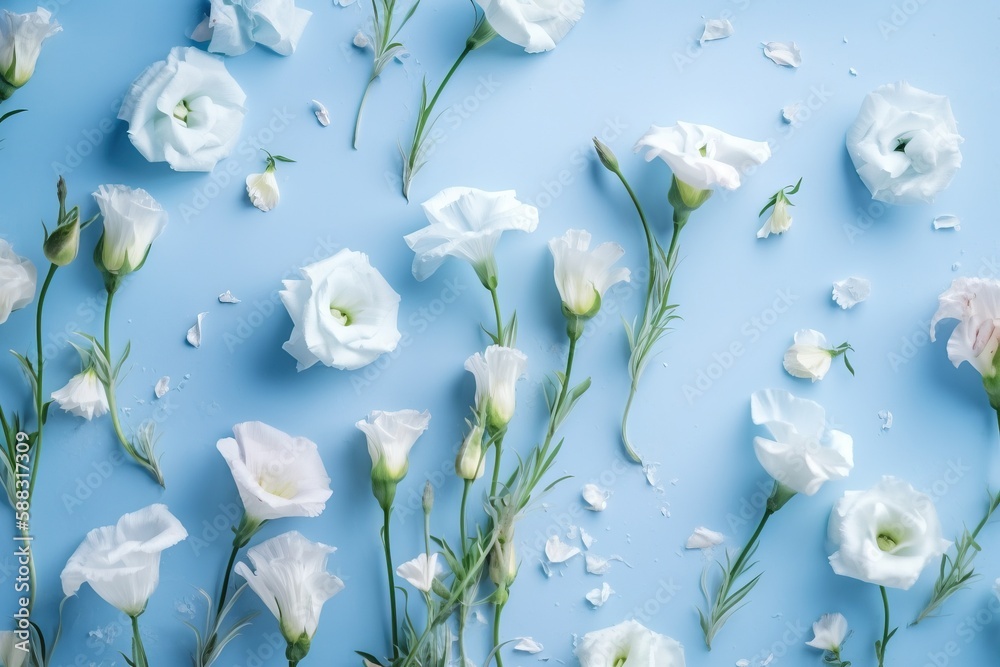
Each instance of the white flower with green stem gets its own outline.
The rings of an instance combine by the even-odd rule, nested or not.
[[[264,212],[270,211],[277,206],[280,201],[280,192],[275,175],[277,162],[294,163],[293,159],[280,155],[273,155],[265,150],[267,156],[265,169],[263,173],[250,174],[246,179],[246,185],[248,196],[253,206]]]
[[[788,198],[799,191],[802,181],[801,177],[796,184],[785,187],[775,193],[761,210],[757,217],[761,216],[769,209],[773,210],[771,214],[757,233],[757,238],[766,238],[771,234],[781,234],[787,231],[792,225],[792,216],[788,210],[789,206],[795,206]]]
[[[846,618],[841,613],[823,614],[818,621],[814,622],[812,626],[814,637],[805,644],[823,652],[823,663],[835,667],[851,667],[851,663],[842,659],[843,646],[850,634]]]

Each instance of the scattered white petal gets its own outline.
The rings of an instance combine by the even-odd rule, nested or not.
[[[520,637],[513,648],[514,651],[519,651],[533,654],[541,652],[544,646],[530,637]]]
[[[643,465],[643,472],[647,479],[647,483],[651,486],[655,487],[659,484],[658,471],[659,463],[648,463]]]
[[[353,39],[353,43],[357,48],[363,49],[369,46],[370,42],[368,37],[363,31],[359,30]]]
[[[582,495],[587,504],[586,509],[597,512],[607,509],[607,500],[609,496],[608,492],[593,484],[588,482],[583,488]]]
[[[764,44],[764,55],[777,65],[798,68],[801,64],[801,54],[797,44],[794,42],[769,42]]]
[[[747,659],[741,659],[736,661],[735,665],[737,666],[735,667],[750,667],[750,661]]]
[[[761,663],[761,667],[766,667],[772,663],[775,657],[773,653],[769,653],[769,654]]]
[[[881,429],[883,431],[887,431],[892,428],[893,424],[893,414],[888,410],[882,410],[877,413],[877,417],[882,420]]]
[[[545,574],[546,578],[550,578],[553,576],[553,572],[549,565],[543,560],[539,559],[539,562],[544,574]]]
[[[723,542],[724,536],[720,533],[702,526],[696,528],[692,534],[688,538],[685,545],[687,549],[704,549],[716,546]]]
[[[352,5],[357,0],[334,0],[334,4],[342,7],[346,7]]]
[[[567,539],[573,540],[578,538],[579,534],[579,528],[575,524],[571,524],[567,530]]]
[[[843,43],[848,43],[848,39],[847,36],[844,36],[843,39]]]
[[[589,574],[602,575],[608,572],[611,567],[610,560],[597,555],[589,553],[585,555],[586,563],[586,570]]]
[[[604,582],[601,587],[592,590],[584,597],[596,608],[601,607],[609,598],[614,591],[607,582]]]
[[[157,399],[161,398],[169,392],[170,388],[170,376],[162,376],[157,382],[154,388],[154,392]]]
[[[961,221],[959,217],[949,214],[936,217],[933,221],[933,227],[935,230],[946,229],[951,229],[960,230]]]
[[[327,107],[320,102],[314,99],[312,102],[314,113],[319,123],[324,127],[330,126],[330,117]]]
[[[783,107],[781,112],[782,118],[785,123],[792,124],[796,123],[798,118],[801,114],[803,108],[801,103],[797,102]]]
[[[660,511],[661,515],[667,518],[671,518],[671,514],[668,506],[661,506]]]
[[[865,300],[870,296],[871,290],[871,282],[867,279],[856,277],[851,277],[833,283],[832,299],[843,309],[848,309]]]
[[[545,547],[545,553],[550,563],[562,563],[581,553],[580,549],[566,544],[561,541],[558,535],[553,535],[547,541]]]
[[[240,303],[240,299],[236,298],[231,291],[227,290],[227,291],[223,293],[218,296],[218,301],[221,303],[232,304],[236,304]]]
[[[735,30],[731,22],[728,19],[722,18],[720,19],[709,19],[705,20],[704,30],[699,43],[702,44],[707,41],[717,40],[726,38],[734,34]]]
[[[581,527],[580,530],[580,538],[585,548],[589,550],[597,539],[592,536],[585,530]]]
[[[858,72],[855,68],[851,67],[850,69],[849,67],[849,74],[852,76],[858,76]]]
[[[473,613],[473,617],[476,622],[485,625],[486,621],[485,615],[479,610],[475,610]]]
[[[202,341],[202,324],[207,312],[198,313],[196,324],[187,331],[186,339],[189,344],[196,348],[200,348]]]

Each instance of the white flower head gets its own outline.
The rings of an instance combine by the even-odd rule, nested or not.
[[[100,243],[100,261],[102,270],[111,275],[122,276],[139,269],[145,261],[152,244],[165,228],[168,216],[162,206],[145,190],[138,188],[134,189],[123,185],[101,185],[93,195],[99,207],[103,220],[104,231]]]
[[[719,187],[729,190],[736,190],[741,184],[741,173],[752,167],[762,164],[770,158],[771,152],[767,142],[759,142],[735,137],[709,126],[679,122],[675,126],[666,128],[653,125],[638,141],[635,147],[636,152],[646,150],[645,159],[650,161],[658,157],[668,164],[678,180],[697,190],[709,190]]]
[[[293,437],[269,425],[257,421],[237,424],[233,428],[235,437],[218,440],[217,447],[229,466],[248,517],[258,522],[289,517],[316,517],[324,511],[326,502],[331,496],[330,481],[315,443],[303,437]]]
[[[769,389],[754,392],[751,397],[751,417],[755,424],[764,426],[770,431],[771,439],[758,436],[754,438],[754,447],[758,460],[771,477],[797,493],[813,496],[826,481],[845,479],[853,468],[853,440],[850,435],[827,427],[825,410],[817,402],[796,397],[786,391]]]
[[[247,554],[254,570],[242,562],[236,564],[234,571],[246,580],[252,590],[256,593],[279,622],[281,633],[289,644],[301,646],[306,650],[317,629],[322,608],[325,602],[345,588],[342,580],[327,572],[328,557],[337,550],[333,547],[311,541],[295,531],[290,531],[250,548]]]
[[[71,378],[65,386],[51,394],[51,398],[65,411],[88,420],[103,416],[109,409],[106,389],[101,381],[95,368],[92,363],[87,363],[86,367],[79,373]]]
[[[88,583],[100,597],[127,615],[136,616],[143,612],[150,597],[158,585],[161,552],[187,538],[187,531],[163,504],[153,504],[138,511],[123,515],[115,526],[105,526],[90,531],[83,542],[70,557],[61,575],[64,595],[68,597],[76,594],[83,583]]]
[[[881,86],[866,97],[856,120],[847,133],[847,147],[855,168],[874,199],[893,204],[929,203],[950,184],[962,162],[960,145],[963,141],[957,130],[957,124],[947,97],[930,93],[914,87],[905,82]]]
[[[249,174],[246,179],[246,186],[248,195],[253,206],[264,212],[270,211],[277,206],[280,201],[280,193],[274,170],[268,168],[262,173]]]
[[[416,441],[428,427],[431,416],[428,411],[420,412],[410,409],[391,412],[374,410],[367,418],[356,423],[356,427],[365,434],[369,454],[372,461],[371,478],[374,495],[384,509],[390,508],[395,495],[396,484],[404,478],[408,471],[408,459],[409,453]]]
[[[517,349],[495,345],[491,345],[486,349],[485,354],[476,353],[466,360],[464,368],[475,376],[476,386],[475,400],[477,412],[486,415],[487,422],[492,429],[497,430],[506,426],[513,417],[516,403],[515,392],[517,381],[524,375],[527,364],[527,357]]]
[[[805,643],[809,646],[826,651],[839,651],[848,635],[848,624],[846,619],[841,613],[823,614],[818,621],[814,622],[813,627],[814,638]]]
[[[941,320],[954,319],[959,321],[948,341],[947,348],[948,357],[957,368],[963,362],[967,362],[986,378],[995,377],[998,372],[996,365],[997,352],[1000,347],[1000,281],[994,279],[960,278],[953,281],[952,285],[939,296],[939,307],[930,323],[930,337],[933,342],[936,338],[936,327]]]
[[[173,47],[165,61],[160,61],[147,68],[130,86],[117,117],[129,123],[128,135],[135,148],[150,162],[166,161],[176,171],[211,171],[218,161],[228,156],[238,142],[246,110],[243,105],[247,96],[226,69],[221,59],[193,47]]]
[[[25,257],[18,256],[14,251],[12,245],[4,239],[0,239],[0,324],[5,323],[13,311],[21,309],[30,304],[34,297],[37,281],[37,272],[33,263]]]
[[[892,588],[908,589],[915,583],[926,566],[939,558],[951,544],[942,538],[941,525],[932,499],[901,480],[887,476],[869,491],[848,491],[836,504],[831,514],[829,526],[829,537],[837,550],[828,558],[832,567],[837,574]]]
[[[581,667],[685,667],[685,661],[683,646],[675,640],[650,630],[635,620],[629,620],[612,627],[588,633],[581,640],[575,651]]]
[[[403,578],[421,592],[428,593],[432,590],[433,583],[436,577],[442,573],[443,569],[439,563],[437,553],[431,554],[429,558],[426,553],[421,553],[415,558],[402,564],[396,570],[396,574]]]
[[[785,199],[779,199],[775,204],[770,215],[763,225],[757,233],[757,238],[766,238],[771,234],[781,234],[790,229],[793,220],[788,208],[789,205]]]
[[[791,375],[798,378],[809,379],[814,382],[823,379],[830,369],[836,352],[830,345],[823,333],[810,329],[805,329],[795,332],[793,339],[793,343],[784,354],[783,365],[786,371]]]
[[[0,665],[7,667],[21,667],[26,663],[29,652],[18,647],[18,644],[22,642],[17,636],[14,631],[5,630],[0,632]]]
[[[283,280],[284,288],[279,294],[294,324],[293,332],[283,348],[298,361],[297,368],[300,372],[318,362],[340,369],[353,370],[369,364],[383,354],[395,349],[401,336],[396,326],[400,297],[371,264],[365,254],[345,249],[330,257],[301,268],[302,280]]]
[[[617,282],[630,282],[630,270],[622,267],[615,268],[614,264],[624,255],[624,249],[616,243],[606,242],[590,250],[591,235],[587,231],[570,229],[561,237],[550,240],[549,247],[554,259],[554,279],[562,301],[564,313],[583,318],[591,317],[599,311],[602,299],[607,290]]]
[[[582,17],[584,12],[584,0],[475,0],[483,10],[485,18],[497,33],[506,40],[522,47],[529,53],[533,53],[552,50]]]
[[[49,37],[61,31],[62,27],[56,22],[51,20],[51,13],[39,6],[34,13],[17,14],[5,9],[0,14],[0,78],[12,88],[18,88],[26,84],[33,74],[44,41]],[[0,94],[0,99],[5,99],[10,95]]]
[[[192,38],[198,41],[210,41],[208,51],[229,56],[237,56],[247,52],[256,44],[260,44],[284,56],[291,55],[295,51],[305,27],[313,13],[295,6],[295,0],[211,0],[210,13],[196,29]]]
[[[414,277],[421,281],[431,276],[449,256],[461,258],[472,265],[483,283],[489,288],[489,278],[496,280],[494,250],[502,234],[507,231],[534,232],[538,223],[538,209],[517,200],[515,190],[490,192],[468,187],[451,187],[443,190],[421,205],[430,225],[405,236],[404,240],[415,253],[412,269]]]

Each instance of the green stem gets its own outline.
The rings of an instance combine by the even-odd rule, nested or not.
[[[563,383],[553,411],[553,417],[549,422],[544,445],[542,450],[546,452],[558,425],[556,417],[559,415],[569,390],[570,384],[570,378],[574,361],[577,341],[579,339],[570,336],[568,354]]]
[[[148,667],[148,660],[145,652],[140,633],[138,623],[138,615],[131,616],[131,622],[133,633],[132,662],[135,667]]]
[[[241,546],[238,542],[234,541],[233,547],[227,564],[220,593],[219,600],[216,610],[216,620],[218,621],[226,602],[231,577],[237,556]]]
[[[506,603],[494,605],[493,639],[493,653],[497,667],[503,667],[503,662],[501,654],[500,641],[501,614]]]
[[[376,76],[371,76],[365,88],[358,108],[354,130],[352,144],[354,149],[358,148],[359,135],[362,116],[371,87],[377,78]]]
[[[655,239],[638,197],[623,174],[620,169],[615,171],[631,199],[636,209],[642,224],[647,244],[649,274],[647,284],[647,296],[652,293],[654,277],[653,272]]]
[[[766,508],[761,520],[753,534],[740,553],[732,568],[732,572],[739,572],[741,567],[745,562],[761,534],[764,527],[770,517],[774,512],[771,508]]]
[[[497,288],[495,286],[488,289],[490,290],[495,314],[497,329],[497,336],[498,344],[503,345],[507,342],[504,335],[503,327],[503,323],[499,301]]]
[[[398,658],[398,629],[395,578],[392,562],[390,536],[391,505],[384,508],[384,518],[382,534],[387,571],[391,619],[392,656],[394,661]]]
[[[621,436],[623,444],[629,457],[636,463],[642,464],[642,458],[631,444],[628,434],[628,423],[632,405],[637,393],[638,387],[638,378],[634,377],[631,382],[628,396],[621,423]]]
[[[467,609],[465,605],[461,605],[459,609],[458,628],[458,643],[461,666],[465,667],[469,664],[466,657],[465,640],[465,633],[467,618]]]
[[[499,476],[502,457],[502,451],[503,439],[501,436],[494,444],[495,450],[494,457],[494,461],[490,491],[490,499],[492,499],[496,496],[499,484]]]
[[[462,554],[464,555],[467,547],[467,514],[466,510],[467,502],[467,498],[472,485],[472,480],[465,480],[464,485],[460,508],[460,525],[461,547]]]
[[[883,637],[877,648],[878,667],[884,667],[884,659],[887,646],[890,639],[890,632],[889,628],[890,622],[890,614],[889,603],[887,593],[885,586],[879,586],[883,603],[884,614]]]
[[[444,89],[461,64],[473,49],[473,46],[467,43],[465,47],[444,78],[429,103],[427,109],[427,116],[429,117],[438,100]]]

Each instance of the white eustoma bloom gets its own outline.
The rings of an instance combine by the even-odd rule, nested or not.
[[[0,78],[12,88],[20,88],[32,77],[44,41],[49,37],[61,31],[62,27],[56,22],[51,20],[51,13],[42,7],[38,7],[35,12],[19,14],[4,9],[0,15]],[[10,94],[0,94],[0,99],[6,99]]]
[[[13,631],[6,630],[0,632],[0,664],[4,667],[22,667],[26,662],[29,652],[18,647],[20,640]]]
[[[814,638],[805,643],[809,646],[826,651],[838,651],[842,646],[848,634],[848,624],[846,619],[841,613],[825,614],[812,625]]]
[[[355,426],[365,434],[368,450],[372,461],[373,477],[377,471],[390,480],[398,482],[406,475],[408,468],[408,455],[416,441],[428,427],[431,416],[429,412],[406,409],[392,412],[374,410],[366,419],[356,422]]]
[[[881,86],[866,97],[856,120],[847,133],[846,144],[855,168],[874,199],[895,204],[909,204],[929,202],[950,184],[962,162],[960,146],[964,139],[958,134],[957,124],[947,97],[930,93],[914,87],[905,82]]]
[[[825,409],[816,402],[796,397],[786,391],[769,389],[754,392],[751,397],[751,416],[754,424],[765,426],[770,432],[771,439],[758,436],[754,438],[754,448],[758,460],[771,477],[797,493],[813,496],[826,481],[845,479],[853,468],[853,439],[849,434],[827,427]]]
[[[124,275],[138,269],[144,262],[152,243],[162,232],[166,226],[168,217],[163,207],[145,190],[138,188],[134,189],[123,185],[101,185],[93,195],[102,214],[104,231],[101,241],[101,263],[105,272],[115,275]]]
[[[210,13],[195,30],[192,38],[196,41],[210,41],[208,51],[234,57],[247,52],[256,44],[260,44],[286,57],[294,52],[305,28],[312,15],[310,11],[296,7],[294,0],[211,0]]]
[[[226,69],[221,59],[193,47],[173,47],[166,60],[152,64],[130,85],[117,117],[127,122],[129,138],[138,151],[150,162],[166,161],[176,171],[211,171],[218,161],[228,156],[237,144],[246,111],[244,106],[246,95]]]
[[[90,531],[83,542],[70,557],[61,575],[62,586],[65,597],[75,595],[83,583],[88,583],[101,598],[127,615],[134,617],[142,613],[158,584],[161,552],[187,538],[187,531],[163,504],[154,504],[135,512],[123,515],[115,526],[105,526]]]
[[[37,283],[37,271],[33,263],[25,257],[18,256],[14,251],[12,245],[4,239],[0,239],[0,324],[5,323],[13,311],[21,309],[30,304],[34,297]]]
[[[483,10],[486,19],[500,37],[524,48],[527,53],[534,53],[552,50],[582,17],[584,12],[584,0],[475,0]]]
[[[103,416],[109,409],[106,390],[92,365],[78,374],[72,377],[65,386],[51,394],[51,398],[65,411],[88,420]]]
[[[570,229],[561,237],[550,240],[549,247],[554,259],[554,278],[565,312],[581,317],[590,317],[598,312],[605,292],[617,282],[630,282],[630,271],[626,268],[614,268],[614,264],[624,255],[624,249],[617,243],[606,242],[590,250],[591,235],[587,231]]]
[[[612,627],[588,633],[581,640],[575,651],[581,667],[685,667],[685,661],[683,646],[674,639],[653,632],[635,620],[629,620]]]
[[[345,587],[342,580],[326,571],[328,556],[337,550],[333,547],[311,541],[295,531],[290,531],[250,548],[247,555],[253,566],[254,572],[243,562],[237,563],[234,572],[246,580],[251,589],[256,593],[279,622],[281,633],[289,644],[308,644],[316,631],[323,604]]]
[[[246,179],[246,187],[248,195],[253,206],[264,212],[270,211],[280,203],[280,193],[274,170],[267,169],[262,173],[249,174]]]
[[[500,429],[507,425],[513,417],[516,404],[516,383],[524,375],[527,364],[527,357],[518,349],[495,345],[490,345],[483,354],[477,352],[466,360],[465,369],[474,375],[476,384],[475,401],[477,411],[485,414],[491,428]]]
[[[791,227],[793,220],[788,207],[789,207],[787,200],[782,197],[778,197],[767,220],[757,233],[757,238],[766,238],[771,234],[781,234],[787,231]]]
[[[421,553],[415,558],[400,565],[396,570],[396,574],[406,580],[418,590],[427,593],[431,591],[435,577],[442,572],[442,568],[438,561],[438,553],[433,553],[429,558],[426,553]]]
[[[218,440],[217,447],[229,466],[248,517],[257,522],[289,517],[315,517],[323,512],[327,500],[331,497],[330,480],[315,443],[303,437],[293,437],[269,425],[257,421],[237,424],[233,428],[235,438],[226,438]]]
[[[963,362],[967,362],[985,377],[995,376],[998,372],[995,362],[1000,343],[1000,281],[993,279],[971,278],[960,278],[953,281],[952,285],[939,296],[939,306],[930,323],[930,337],[933,342],[936,337],[936,328],[939,322],[946,319],[955,319],[959,321],[946,344],[949,358],[956,368]]]
[[[404,236],[404,240],[415,254],[412,269],[414,277],[421,281],[431,276],[450,255],[470,262],[482,279],[492,271],[495,278],[494,250],[502,234],[507,231],[534,232],[538,223],[538,209],[520,202],[513,190],[492,192],[466,187],[448,187],[421,204],[430,225]]]
[[[762,164],[770,158],[771,152],[767,142],[759,142],[736,137],[709,126],[679,122],[674,126],[667,128],[653,125],[637,142],[634,151],[646,150],[645,159],[650,161],[658,157],[668,164],[677,179],[694,188],[701,190],[710,190],[717,186],[733,191],[741,185],[741,173],[749,168]]]
[[[795,333],[793,345],[785,352],[783,362],[785,370],[794,377],[808,379],[814,382],[823,379],[831,367],[833,356],[830,350],[830,346],[825,336],[816,330],[804,329]]]
[[[395,349],[401,336],[397,324],[400,297],[371,264],[366,254],[345,249],[330,257],[301,268],[302,280],[283,280],[285,289],[278,293],[294,324],[293,332],[282,348],[297,360],[297,370],[302,371],[321,361],[326,366],[349,370],[360,368],[372,362],[381,355]]]
[[[916,582],[924,568],[932,561],[936,561],[951,544],[942,538],[941,526],[932,499],[901,480],[888,476],[868,491],[849,491],[837,502],[830,517],[829,538],[837,549],[828,559],[835,573],[882,586],[907,590]]]

